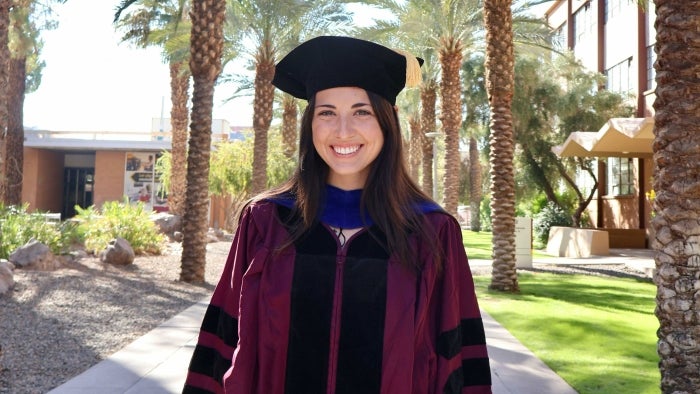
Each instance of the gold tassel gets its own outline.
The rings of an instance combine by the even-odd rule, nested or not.
[[[420,85],[422,81],[422,76],[420,68],[420,64],[415,56],[410,53],[406,51],[398,50],[394,50],[398,53],[402,55],[406,58],[406,78],[405,87],[415,87]]]

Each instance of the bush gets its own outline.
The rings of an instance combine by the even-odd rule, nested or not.
[[[7,259],[11,253],[31,240],[32,238],[48,246],[53,254],[61,254],[64,250],[65,246],[69,244],[69,240],[64,234],[62,230],[62,225],[52,222],[47,221],[42,212],[27,213],[28,204],[17,206],[5,206],[0,202],[0,258]]]
[[[126,239],[130,244],[136,254],[161,254],[166,240],[165,236],[159,232],[157,227],[150,217],[150,212],[146,211],[143,203],[129,204],[126,200],[122,203],[112,201],[104,203],[100,212],[93,206],[83,209],[76,206],[77,215],[75,219],[77,225],[72,231],[73,237],[82,241],[87,251],[94,253],[102,250],[108,246],[109,242],[118,237]]]
[[[570,215],[551,201],[538,213],[533,217],[533,229],[535,242],[537,242],[541,245],[546,245],[547,241],[548,241],[549,231],[552,226],[570,226],[572,222]]]

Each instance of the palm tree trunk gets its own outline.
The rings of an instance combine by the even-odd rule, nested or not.
[[[408,119],[410,132],[409,155],[409,171],[414,182],[418,182],[419,178],[419,172],[421,163],[422,141],[423,136],[421,130],[420,120],[416,115],[411,115]]]
[[[454,37],[441,38],[440,58],[442,70],[441,92],[442,120],[443,131],[445,135],[445,164],[444,187],[444,209],[456,217],[459,200],[460,172],[459,133],[462,121],[461,116],[462,107],[461,102],[461,85],[460,72],[463,55],[462,54],[463,47],[461,41]]]
[[[282,130],[283,148],[285,156],[290,159],[293,159],[296,153],[297,145],[298,112],[298,110],[296,99],[292,96],[288,94],[283,94],[283,113]]]
[[[256,60],[256,65],[254,107],[253,125],[254,133],[253,169],[252,180],[252,193],[255,194],[263,191],[267,186],[267,165],[268,133],[271,122],[274,98],[274,87],[271,82],[274,76],[274,56],[272,44],[267,40],[259,50]]]
[[[194,80],[192,115],[187,164],[187,190],[185,202],[185,213],[183,219],[183,235],[180,280],[191,283],[203,283],[206,260],[206,253],[208,222],[208,207],[209,201],[208,184],[214,87],[221,70],[221,58],[223,47],[223,30],[226,0],[194,0],[191,15],[192,20],[190,69]]]
[[[656,236],[652,243],[656,252],[657,305],[655,313],[660,323],[657,351],[660,357],[661,389],[662,393],[696,393],[700,385],[700,354],[697,347],[700,342],[700,325],[697,318],[700,307],[697,286],[700,275],[700,237],[698,233],[698,218],[700,214],[700,173],[697,168],[700,161],[700,86],[697,79],[700,74],[700,8],[697,1],[680,1],[656,0],[656,62],[655,139],[653,146],[655,167],[653,188],[656,193],[654,207],[656,214],[652,221]]]
[[[9,80],[8,76],[10,57],[10,51],[8,45],[9,24],[11,0],[0,0],[0,202],[5,201],[7,182],[5,170],[5,163],[7,148],[5,141],[6,134],[8,127],[8,86]]]
[[[26,62],[26,57],[15,59],[11,59],[10,64],[8,90],[8,126],[7,133],[4,143],[6,148],[5,167],[4,169],[6,184],[4,199],[5,203],[12,205],[20,205],[22,201],[23,159],[23,145],[24,139],[23,116],[23,106],[25,94]]]
[[[514,155],[514,145],[513,124],[511,107],[514,90],[514,60],[511,0],[484,0],[484,18],[486,29],[486,45],[485,68],[486,85],[491,113],[490,125],[491,129],[490,142],[490,182],[493,242],[493,260],[491,289],[515,292],[519,291],[515,260],[515,186],[513,161]]]
[[[481,231],[480,210],[480,205],[483,197],[482,182],[482,168],[476,138],[471,137],[469,141],[469,161],[470,183],[470,229],[477,232]]]
[[[170,63],[171,103],[172,101],[171,116],[172,144],[171,153],[171,170],[170,191],[168,197],[169,211],[176,215],[182,216],[184,211],[187,171],[186,167],[188,127],[187,126],[189,115],[188,107],[190,72],[183,70],[183,63]]]
[[[437,83],[432,79],[425,81],[421,87],[421,124],[422,128],[421,137],[423,142],[422,147],[422,186],[424,193],[433,196],[433,152],[432,139],[425,136],[426,133],[436,131],[436,112],[437,90]]]

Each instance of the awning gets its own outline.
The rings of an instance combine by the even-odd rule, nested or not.
[[[652,153],[654,119],[650,118],[613,118],[609,120],[596,132],[587,132],[579,131],[571,133],[563,144],[552,147],[552,151],[558,156],[563,157],[651,157]]]

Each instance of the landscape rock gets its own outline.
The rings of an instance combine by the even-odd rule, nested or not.
[[[100,254],[99,258],[101,262],[109,264],[123,266],[132,264],[135,258],[135,253],[128,241],[122,238],[116,238],[110,242],[110,243]]]
[[[9,261],[19,268],[23,268],[39,270],[54,270],[60,267],[60,263],[51,252],[48,246],[32,238],[29,242],[15,250],[8,258]]]
[[[175,240],[176,234],[177,233],[182,231],[182,217],[177,215],[162,212],[151,215],[151,218],[158,228],[161,233],[169,237],[170,240]]]
[[[0,295],[4,294],[10,290],[14,287],[14,279],[13,272],[14,268],[15,268],[13,264],[6,260],[2,259],[0,262]]]
[[[207,235],[209,243],[210,242],[219,242],[223,241],[228,242],[233,240],[233,238],[232,234],[228,234],[223,230],[222,229],[210,228]]]

